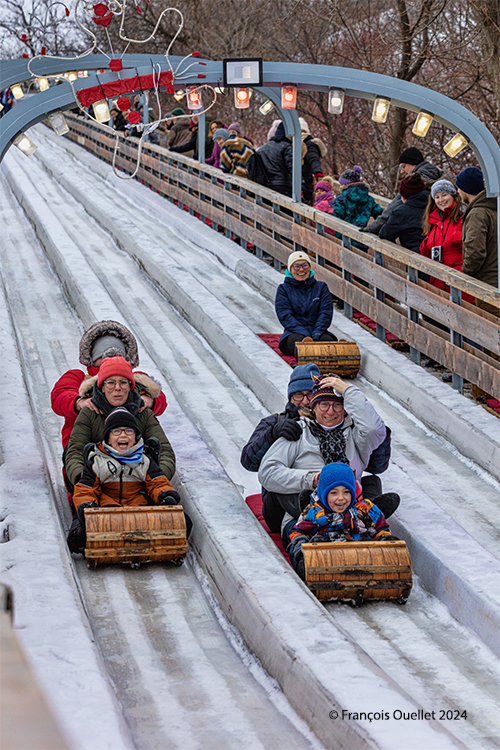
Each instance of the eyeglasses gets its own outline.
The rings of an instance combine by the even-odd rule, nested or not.
[[[135,430],[132,428],[114,428],[110,430],[111,435],[115,436],[119,436],[122,432],[126,434],[124,435],[130,436],[134,434],[135,434]]]
[[[327,401],[322,401],[315,404],[321,412],[327,412],[331,407],[334,412],[341,412],[343,409],[343,403],[336,401],[337,402]]]
[[[298,392],[294,393],[289,397],[295,402],[300,403],[305,400],[310,400],[311,396],[311,391],[307,391],[309,392]]]
[[[292,265],[292,270],[298,271],[299,270],[307,269],[310,267],[308,263],[296,263]]]
[[[127,380],[121,380],[117,381],[113,380],[105,380],[103,384],[106,388],[114,389],[118,386],[122,390],[130,386],[130,382]]]

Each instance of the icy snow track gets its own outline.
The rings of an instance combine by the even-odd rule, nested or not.
[[[137,747],[235,747],[310,747],[309,743],[272,707],[265,692],[257,686],[225,640],[189,566],[182,569],[152,567],[135,573],[124,569],[89,572],[79,563],[77,570],[94,632]],[[39,201],[55,242],[69,267],[78,270],[82,298],[98,319],[120,317],[138,336],[149,357],[141,356],[141,369],[163,374],[184,411],[233,480],[246,493],[257,490],[256,478],[239,467],[239,452],[260,417],[267,412],[253,394],[169,304],[137,266],[43,168],[38,160],[9,155]],[[369,653],[387,674],[424,708],[469,710],[467,723],[448,723],[445,730],[469,748],[499,748],[498,691],[499,665],[473,633],[458,625],[439,601],[421,589],[417,583],[406,608],[381,603],[357,610],[329,604],[328,611],[339,627]],[[4,238],[2,256],[2,275],[20,346],[33,410],[37,417],[49,471],[66,525],[69,521],[64,491],[59,478],[60,420],[51,413],[48,395],[53,382],[67,369],[75,366],[78,340],[84,327],[65,301],[59,282],[11,196],[2,195]],[[388,489],[399,489],[398,480],[429,494],[487,548],[494,550],[496,522],[486,525],[470,498],[481,497],[483,514],[497,519],[497,489],[478,473],[467,471],[460,459],[364,382],[359,383],[393,429],[396,466],[391,469]],[[164,250],[166,267],[175,267],[206,287],[254,332],[277,330],[272,306],[199,248],[172,235],[156,217],[125,203],[123,195],[68,154],[63,147],[43,137],[44,158],[71,179],[79,189],[87,189],[113,217],[128,216],[138,235]],[[448,480],[457,475],[456,492],[442,479],[444,472]],[[168,409],[163,422],[169,435]]]

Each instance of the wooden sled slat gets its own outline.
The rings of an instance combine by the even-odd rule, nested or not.
[[[340,377],[355,377],[359,371],[360,367],[360,354],[358,346],[355,342],[350,342],[342,340],[337,342],[296,342],[296,355],[298,364],[314,363],[318,365],[321,374],[324,375],[334,373]]]
[[[365,599],[395,599],[403,603],[407,599],[412,585],[412,577],[411,562],[405,541],[373,541],[375,542],[307,543],[302,545],[306,575],[306,584],[320,601],[336,599],[353,599],[358,603]]]
[[[172,560],[179,561],[187,554],[187,543],[185,517],[181,506],[129,506],[119,507],[85,509],[85,517],[87,541],[84,556],[95,565],[105,563],[132,563],[159,562]]]

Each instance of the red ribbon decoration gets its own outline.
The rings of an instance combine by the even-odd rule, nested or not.
[[[97,101],[107,98],[112,98],[123,94],[154,89],[155,82],[159,86],[167,86],[172,83],[172,71],[165,71],[160,74],[159,79],[156,74],[153,81],[153,75],[140,76],[110,82],[97,86],[81,89],[76,93],[83,107],[87,107]]]
[[[110,23],[113,17],[112,13],[107,14],[109,15],[98,17],[94,17],[93,20],[96,24],[101,26],[103,27],[107,27]]]

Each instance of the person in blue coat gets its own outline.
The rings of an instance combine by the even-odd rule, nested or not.
[[[287,269],[284,282],[278,286],[275,301],[275,308],[278,319],[285,329],[279,341],[279,347],[282,353],[288,356],[295,356],[295,343],[306,338],[316,341],[337,341],[336,337],[327,331],[332,322],[333,310],[333,302],[331,294],[326,283],[315,279],[309,256],[303,252],[294,252],[289,256]]]

